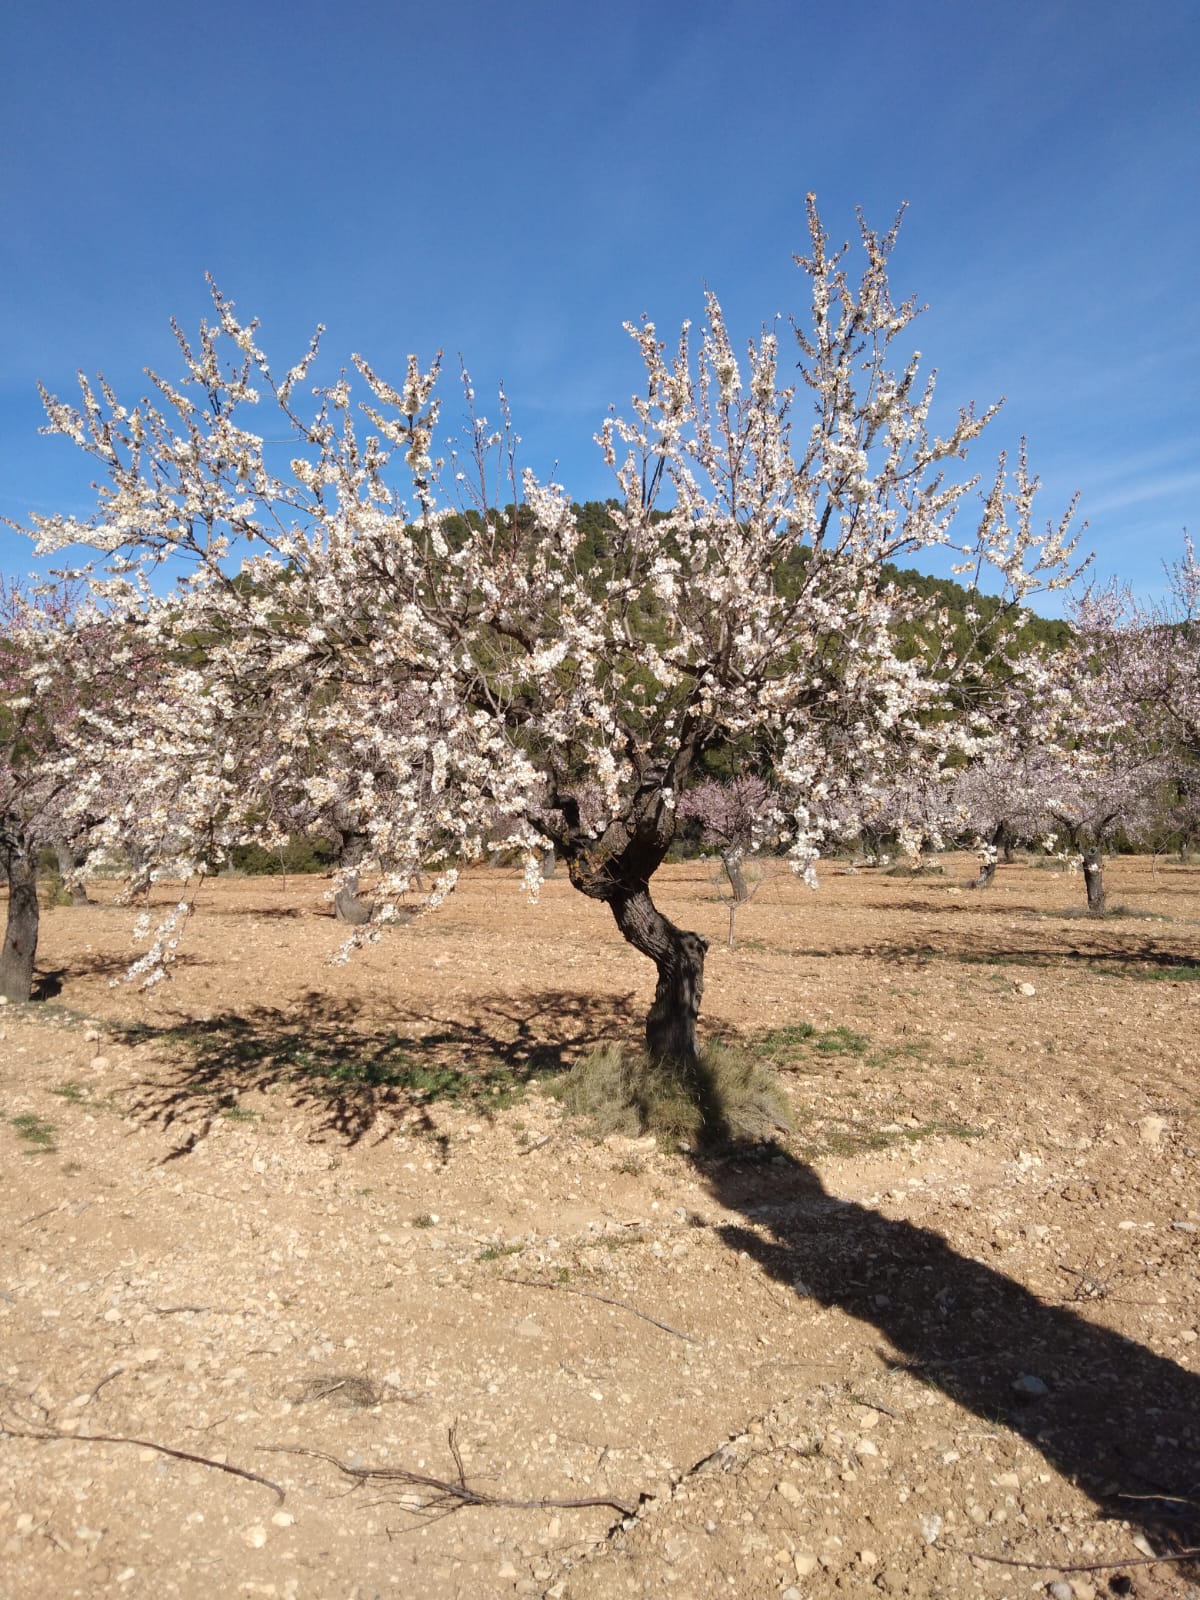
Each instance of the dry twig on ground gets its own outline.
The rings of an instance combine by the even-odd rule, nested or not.
[[[570,1285],[515,1277],[505,1277],[503,1281],[520,1286],[558,1291],[592,1299],[625,1311],[689,1343],[698,1343],[694,1336],[681,1331],[651,1316],[620,1300]]]
[[[190,1452],[170,1447],[154,1441],[136,1437],[101,1434],[79,1434],[51,1429],[25,1429],[13,1428],[6,1422],[0,1420],[0,1436],[33,1440],[40,1442],[67,1441],[79,1444],[106,1443],[132,1445],[152,1450],[175,1459],[211,1468],[261,1484],[274,1492],[281,1504],[285,1498],[285,1490],[275,1482],[253,1471]]]
[[[521,1498],[490,1494],[470,1487],[466,1480],[465,1468],[457,1440],[456,1423],[449,1431],[448,1440],[457,1473],[455,1480],[445,1480],[399,1467],[358,1467],[347,1464],[329,1452],[299,1446],[268,1446],[264,1448],[278,1452],[311,1457],[327,1461],[359,1486],[369,1482],[398,1484],[411,1489],[428,1491],[427,1498],[413,1503],[400,1502],[401,1508],[412,1515],[432,1519],[451,1514],[468,1506],[515,1509],[576,1509],[608,1507],[626,1517],[634,1514],[636,1508],[609,1496],[566,1498]]]

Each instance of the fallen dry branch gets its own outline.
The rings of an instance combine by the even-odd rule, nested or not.
[[[398,1484],[410,1489],[428,1491],[428,1497],[415,1503],[400,1502],[401,1509],[415,1516],[433,1519],[471,1506],[498,1509],[577,1509],[607,1507],[626,1517],[634,1515],[637,1508],[609,1496],[566,1498],[520,1498],[492,1494],[472,1488],[467,1482],[455,1426],[449,1430],[449,1446],[455,1462],[457,1476],[452,1482],[400,1467],[357,1467],[349,1465],[330,1453],[312,1448],[295,1446],[267,1446],[263,1448],[278,1452],[317,1458],[328,1462],[359,1486],[369,1482]]]
[[[1161,1563],[1174,1563],[1200,1557],[1200,1545],[1182,1550],[1149,1557],[1085,1564],[1067,1564],[1050,1561],[1031,1561],[992,1555],[979,1551],[962,1550],[958,1552],[989,1563],[1027,1570],[1050,1570],[1068,1574],[1081,1574],[1124,1570],[1130,1568],[1151,1566]]]
[[[692,1344],[698,1343],[696,1338],[620,1300],[566,1284],[548,1282],[541,1280],[510,1277],[504,1278],[506,1282],[521,1286],[563,1292],[592,1299],[628,1312],[670,1334]]]
[[[266,1486],[275,1493],[281,1504],[285,1498],[285,1490],[275,1482],[253,1471],[190,1452],[184,1451],[142,1438],[101,1434],[79,1434],[49,1429],[17,1429],[0,1420],[0,1437],[23,1438],[40,1442],[67,1441],[79,1444],[106,1443],[132,1445],[152,1450],[171,1458],[215,1469]]]

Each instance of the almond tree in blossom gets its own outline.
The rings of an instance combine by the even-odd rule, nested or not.
[[[1025,462],[993,479],[969,534],[967,501],[977,481],[953,473],[995,412],[966,409],[932,426],[933,382],[909,343],[916,303],[892,300],[887,269],[897,234],[861,227],[859,272],[851,276],[848,250],[833,251],[810,200],[808,254],[797,261],[811,304],[804,321],[767,325],[739,358],[715,295],[670,351],[649,320],[630,327],[645,373],[627,416],[610,415],[598,438],[618,488],[604,569],[593,569],[565,490],[510,471],[505,491],[522,509],[499,512],[490,474],[513,457],[513,436],[474,412],[455,454],[438,456],[438,366],[413,359],[398,387],[355,358],[367,398],[357,411],[345,378],[301,404],[317,347],[277,380],[250,324],[215,290],[216,322],[193,344],[180,333],[181,378],[151,376],[154,396],[131,407],[84,382],[80,407],[46,396],[51,426],[94,456],[108,480],[95,518],[38,520],[42,550],[91,543],[111,558],[92,583],[101,604],[155,641],[206,640],[202,665],[179,665],[158,693],[191,709],[146,739],[146,779],[184,798],[167,811],[184,855],[240,835],[272,805],[284,828],[291,797],[355,813],[385,874],[378,902],[381,917],[431,860],[444,864],[426,892],[435,903],[461,863],[494,844],[495,817],[512,819],[507,843],[527,851],[526,885],[536,893],[540,848],[552,844],[579,891],[608,905],[621,934],[653,962],[658,983],[645,1028],[650,1055],[693,1069],[707,939],[675,925],[655,906],[650,885],[675,836],[681,796],[699,779],[706,750],[751,747],[771,780],[794,866],[811,873],[831,803],[892,748],[952,737],[933,715],[955,674],[936,614],[922,617],[926,647],[899,655],[895,630],[922,609],[883,578],[883,564],[941,544],[959,550],[964,570],[1003,589],[1013,606],[1072,577],[1067,522],[1035,532]],[[169,599],[158,598],[149,578],[158,563],[188,566]],[[476,515],[458,516],[460,478],[477,491]]]
[[[127,671],[137,680],[133,657],[120,650],[106,622],[83,604],[76,586],[53,583],[35,587],[0,582],[0,861],[8,886],[6,928],[0,958],[0,995],[15,1002],[30,999],[40,922],[36,875],[41,850],[54,847],[70,875],[86,853],[86,842],[99,817],[95,806],[108,807],[114,796],[107,749],[81,734],[81,719],[88,707],[126,693]]]

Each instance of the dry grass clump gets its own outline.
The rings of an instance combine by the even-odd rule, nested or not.
[[[380,1404],[383,1398],[383,1391],[366,1375],[351,1373],[325,1373],[298,1380],[292,1385],[289,1396],[294,1403],[303,1404],[326,1399],[335,1404],[355,1408],[367,1409]]]
[[[576,1063],[568,1076],[562,1099],[567,1110],[588,1120],[597,1136],[654,1134],[667,1144],[717,1147],[743,1141],[760,1141],[791,1128],[791,1106],[772,1073],[746,1052],[713,1042],[703,1048],[698,1065],[690,1070],[614,1044],[600,1046]]]

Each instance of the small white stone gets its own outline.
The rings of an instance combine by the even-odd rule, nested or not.
[[[793,1562],[798,1576],[803,1577],[811,1576],[819,1566],[818,1558],[814,1553],[807,1551],[796,1551],[793,1557]]]
[[[268,1536],[266,1529],[260,1525],[254,1525],[244,1531],[243,1539],[251,1548],[260,1549],[266,1544]]]
[[[292,1526],[295,1521],[294,1515],[285,1511],[280,1511],[273,1514],[271,1520],[274,1525],[282,1528]]]
[[[1015,992],[1025,997],[1031,997],[1035,996],[1037,992],[1035,986],[1031,983],[1027,981],[1022,981],[1015,984]]]
[[[1028,1374],[1023,1374],[1013,1381],[1012,1388],[1017,1394],[1030,1398],[1040,1398],[1045,1396],[1049,1393],[1048,1385],[1039,1376]]]
[[[1137,1125],[1141,1142],[1152,1147],[1158,1145],[1169,1126],[1167,1119],[1161,1116],[1153,1115],[1147,1115],[1139,1120]]]
[[[795,1506],[801,1502],[802,1496],[800,1491],[794,1483],[784,1480],[777,1484],[776,1493],[790,1505]]]

